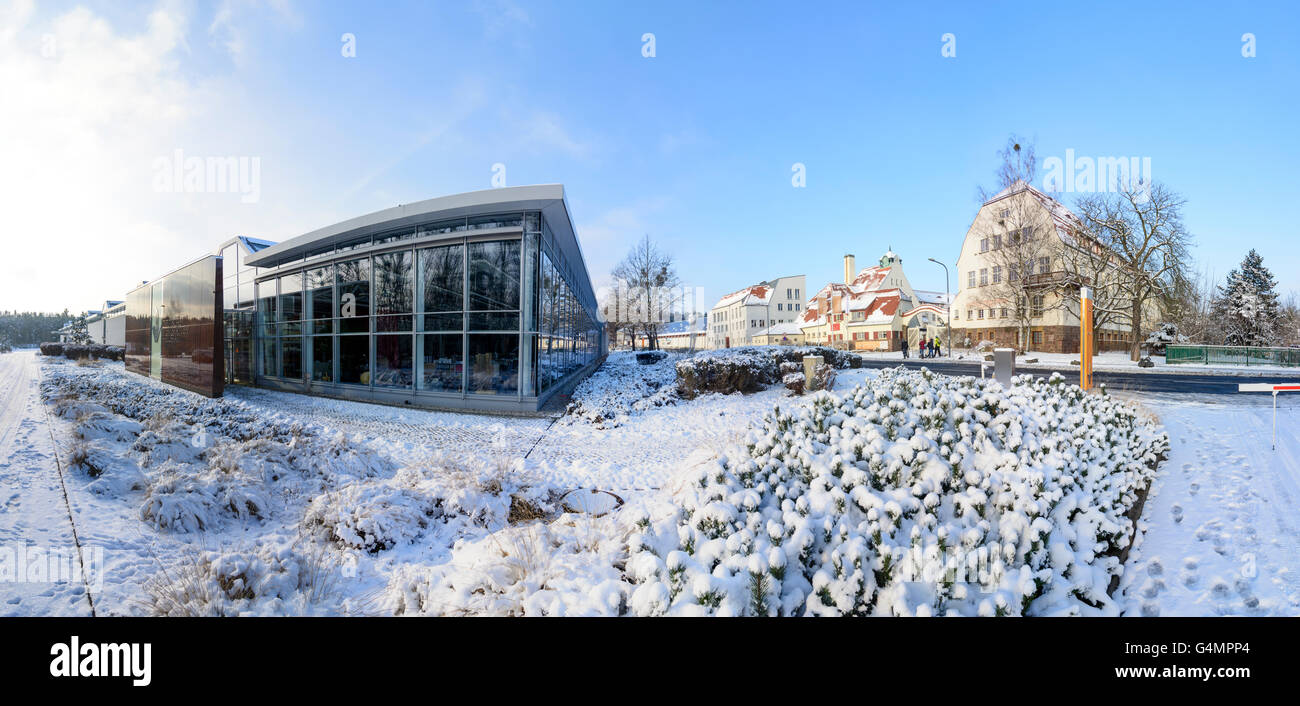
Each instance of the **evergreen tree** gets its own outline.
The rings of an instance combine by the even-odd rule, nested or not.
[[[1214,304],[1214,310],[1223,328],[1225,343],[1232,345],[1259,346],[1273,345],[1277,342],[1280,311],[1275,279],[1269,270],[1264,266],[1260,255],[1252,248],[1243,260],[1239,269],[1235,269],[1230,272],[1224,285],[1219,288]]]
[[[73,320],[70,335],[73,344],[86,344],[91,342],[91,337],[88,331],[88,327],[85,315],[81,314]]]

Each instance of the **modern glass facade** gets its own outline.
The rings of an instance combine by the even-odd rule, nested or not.
[[[127,295],[126,346],[126,366],[128,370],[211,397],[220,397],[223,391],[224,371],[223,340],[219,332],[222,310],[222,259],[216,256],[208,256],[136,289]]]
[[[259,385],[332,396],[426,406],[528,411],[537,409],[546,399],[580,379],[605,354],[605,341],[586,270],[576,245],[554,231],[550,220],[563,213],[563,232],[573,239],[566,209],[493,211],[492,203],[452,218],[436,212],[396,227],[372,226],[368,235],[344,233],[325,243],[308,243],[269,267],[260,267],[255,289],[255,379]]]

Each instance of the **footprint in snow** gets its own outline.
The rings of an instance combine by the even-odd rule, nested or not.
[[[1147,571],[1150,576],[1157,577],[1163,575],[1163,564],[1157,559],[1152,559],[1147,566]]]
[[[1172,508],[1172,516],[1176,524],[1177,523],[1181,523],[1183,519],[1184,515],[1181,505],[1175,504]]]
[[[1198,494],[1199,490],[1199,484],[1194,482],[1190,484],[1189,489],[1189,494],[1194,496]]]
[[[1142,617],[1159,617],[1160,613],[1160,609],[1158,604],[1152,601],[1146,601],[1142,603],[1141,610]]]

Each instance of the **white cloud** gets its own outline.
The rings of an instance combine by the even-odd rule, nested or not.
[[[249,60],[248,33],[248,24],[267,10],[279,24],[296,28],[302,26],[302,19],[290,0],[223,0],[218,7],[208,28],[208,32],[213,41],[221,45],[238,65],[245,65]]]

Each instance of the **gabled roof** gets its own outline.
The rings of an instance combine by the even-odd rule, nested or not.
[[[756,335],[797,335],[802,333],[800,324],[793,321],[777,324],[758,332]]]
[[[1069,236],[1075,229],[1083,227],[1082,221],[1067,206],[1022,180],[1018,180],[985,202],[982,206],[988,206],[998,201],[1022,192],[1027,192],[1041,204],[1048,212],[1053,221],[1059,235],[1064,237]]]
[[[756,284],[724,296],[715,304],[714,308],[726,307],[742,301],[745,305],[764,305],[769,302],[774,291],[773,287],[768,283]]]

